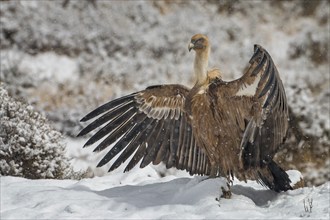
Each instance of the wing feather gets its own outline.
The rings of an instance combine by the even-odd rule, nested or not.
[[[172,120],[166,119],[168,120],[168,124],[166,129],[165,127],[165,134],[164,134],[162,142],[160,147],[158,151],[154,161],[153,162],[154,165],[156,165],[163,161],[165,161],[166,156],[168,155],[167,152],[167,151],[169,152],[170,147],[169,149],[170,133],[171,129],[173,129],[173,124],[174,120]]]
[[[250,79],[250,83],[257,83],[258,85],[255,93],[250,102],[245,102],[252,110],[249,121],[245,129],[241,143],[241,157],[245,168],[257,166],[263,167],[271,161],[274,155],[283,142],[287,134],[289,115],[284,88],[278,72],[271,57],[265,49],[258,45],[255,45],[255,52],[250,61],[250,67],[241,79],[240,79],[234,83],[239,88]],[[241,105],[241,108],[250,108],[247,106]],[[251,77],[258,81],[251,81]]]
[[[289,116],[287,103],[284,88],[277,69],[271,57],[265,49],[255,44],[254,53],[249,62],[249,66],[243,76],[236,80],[229,82],[225,82],[220,79],[214,85],[209,86],[210,95],[219,95],[221,99],[226,99],[226,103],[231,103],[230,108],[238,114],[230,114],[236,124],[232,129],[232,135],[241,138],[240,147],[241,151],[240,156],[241,165],[246,169],[257,166],[264,167],[273,157],[278,149],[283,143],[287,133]],[[218,111],[221,113],[222,109],[218,107]]]
[[[114,100],[103,105],[97,108],[88,114],[79,121],[83,122],[87,121],[101,114],[114,108],[118,108],[122,105],[133,100],[136,93],[135,93],[128,95]]]
[[[134,108],[130,108],[130,109],[123,113],[124,114],[119,115],[112,121],[111,121],[105,126],[96,133],[88,140],[84,146],[88,146],[93,144],[101,139],[110,133],[110,135],[99,145],[95,151],[99,151],[103,149],[106,147],[102,145],[106,144],[109,140],[109,139],[118,137],[118,132],[121,136],[125,130],[128,126],[127,121],[131,119],[136,113],[135,109]]]
[[[183,118],[181,120],[180,132],[179,141],[177,152],[177,156],[178,160],[177,167],[180,169],[184,168],[183,167],[184,154],[186,145],[185,145],[186,140],[187,132],[182,132],[187,130],[187,125],[186,120],[187,119]]]
[[[97,117],[94,121],[84,128],[77,136],[83,136],[94,130],[101,128],[86,142],[85,146],[92,145],[102,139],[101,143],[99,143],[93,151],[101,151],[111,146],[108,151],[98,164],[97,166],[103,166],[118,156],[111,166],[109,172],[117,168],[126,161],[129,160],[128,164],[125,169],[125,172],[130,170],[141,161],[140,165],[141,169],[151,163],[156,164],[164,162],[168,168],[173,167],[180,169],[186,169],[192,174],[197,173],[204,174],[208,161],[203,151],[199,150],[193,135],[190,122],[187,118],[188,116],[184,109],[186,98],[189,92],[188,88],[178,85],[162,85],[158,86],[153,86],[141,91],[111,101],[99,107],[84,117],[81,121],[86,121],[91,119]],[[198,167],[198,158],[204,159],[203,160]]]
[[[169,148],[169,152],[168,156],[165,161],[166,167],[169,168],[175,166],[177,160],[177,156],[176,154],[178,146],[180,130],[179,131],[181,121],[177,120],[175,120],[173,124],[173,127],[170,132]]]
[[[147,137],[149,138],[145,141],[148,145],[148,146],[145,152],[145,155],[140,165],[141,169],[142,168],[148,165],[154,158],[156,154],[158,149],[160,146],[159,142],[163,141],[159,139],[163,138],[162,137],[161,133],[162,133],[164,122],[164,120],[162,120],[158,122],[152,134]]]
[[[101,151],[118,140],[122,135],[124,135],[130,130],[133,123],[131,122],[134,120],[139,120],[144,115],[138,114],[134,112],[135,113],[131,113],[130,117],[128,117],[122,120],[122,121],[118,126],[113,128],[113,129],[110,133],[94,150],[94,152],[97,151]],[[91,137],[91,138],[92,139],[94,136]]]
[[[124,113],[135,105],[134,100],[132,100],[125,102],[123,105],[113,109],[109,111],[97,119],[87,126],[77,135],[78,137],[81,136],[85,135],[90,132],[94,130],[108,121],[117,117],[120,116],[120,113]]]
[[[133,127],[119,140],[117,142],[111,149],[103,158],[98,165],[99,166],[97,167],[102,166],[108,162],[116,156],[120,152],[125,148],[125,150],[124,151],[110,169],[111,171],[118,167],[116,167],[116,165],[120,166],[119,160],[123,161],[124,163],[129,156],[130,156],[128,152],[133,153],[139,145],[141,143],[137,143],[142,132],[144,132],[151,123],[151,119],[147,118],[144,120],[139,124],[137,124]]]

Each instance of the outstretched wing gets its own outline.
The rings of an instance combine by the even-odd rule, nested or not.
[[[142,161],[140,165],[141,169],[150,163],[157,164],[162,161],[166,164],[167,168],[174,167],[181,169],[185,169],[192,174],[209,174],[209,161],[203,150],[198,147],[193,135],[191,125],[184,110],[185,100],[189,90],[183,86],[177,85],[162,85],[149,87],[142,91],[125,96],[109,102],[96,109],[84,117],[81,121],[86,121],[99,116],[99,117],[80,132],[77,136],[82,136],[103,125],[105,125],[88,140],[85,146],[91,145],[102,139],[104,139],[97,146],[94,151],[100,151],[114,144],[97,166],[102,166],[112,160],[116,155],[120,154],[111,167],[109,171],[116,169],[130,157],[131,158],[124,171],[130,171],[141,159]]]
[[[245,121],[245,129],[243,129],[243,137],[240,145],[241,149],[240,159],[245,169],[257,166],[263,167],[270,162],[274,155],[285,139],[287,133],[289,117],[288,108],[284,88],[277,69],[275,66],[271,57],[265,49],[258,45],[255,45],[253,55],[249,62],[250,65],[244,75],[239,79],[231,82],[226,85],[229,89],[231,98],[240,100],[240,105],[236,105],[240,112],[243,112],[236,121],[240,122]]]

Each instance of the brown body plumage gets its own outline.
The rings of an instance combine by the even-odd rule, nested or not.
[[[249,67],[241,78],[230,82],[222,81],[220,71],[216,69],[208,70],[208,60],[210,52],[210,46],[208,38],[200,33],[192,37],[188,49],[196,52],[194,67],[196,82],[193,88],[189,89],[180,85],[161,85],[149,87],[142,91],[111,101],[93,111],[81,120],[86,121],[99,115],[104,114],[80,132],[78,136],[84,135],[105,123],[108,123],[89,139],[85,146],[91,145],[102,138],[107,137],[94,149],[99,151],[116,142],[97,166],[104,165],[117,155],[120,154],[111,167],[110,171],[118,167],[133,155],[125,170],[129,170],[141,160],[140,168],[144,167],[150,163],[157,164],[163,161],[168,168],[173,167],[186,170],[193,174],[208,175],[212,177],[219,176],[236,177],[240,179],[256,179],[264,185],[275,191],[281,191],[291,189],[290,180],[285,172],[273,161],[273,157],[285,139],[288,127],[288,110],[284,89],[277,70],[269,54],[261,46],[255,45],[254,53],[249,63]]]

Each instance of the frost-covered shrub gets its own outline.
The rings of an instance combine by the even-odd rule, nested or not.
[[[302,171],[307,185],[319,185],[330,180],[330,161],[329,157],[330,147],[330,125],[329,121],[330,105],[330,90],[326,89],[318,91],[313,91],[306,83],[302,82],[299,84],[292,84],[286,88],[287,98],[290,105],[290,125],[287,139],[283,148],[277,155],[277,161],[281,163],[287,169],[296,169]]]
[[[0,84],[0,175],[7,175],[20,176],[33,179],[40,178],[63,178],[67,176],[69,172],[69,162],[64,153],[65,145],[61,141],[62,138],[60,133],[53,129],[51,127],[43,116],[33,110],[32,106],[23,103],[15,100],[9,96],[3,85]]]
[[[305,135],[314,136],[318,138],[320,143],[330,143],[330,128],[329,119],[330,107],[329,103],[330,99],[330,90],[326,90],[321,92],[317,97],[314,97],[311,90],[307,86],[302,85],[298,86],[292,86],[287,89],[289,103],[291,104],[292,110],[299,123],[300,127],[304,131]],[[309,107],[307,106],[313,106],[313,108]],[[298,96],[300,98],[295,98]]]

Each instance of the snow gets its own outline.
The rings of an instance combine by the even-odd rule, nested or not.
[[[35,56],[26,55],[22,61],[19,71],[24,71],[32,75],[32,77],[44,80],[51,80],[60,83],[62,83],[67,80],[78,80],[78,66],[75,60],[66,56],[60,56],[53,52],[48,52],[46,53],[39,54]],[[31,65],[32,62],[35,65]]]
[[[16,177],[0,177],[1,185],[1,219],[329,219],[329,191],[330,181],[318,187],[308,188],[302,188],[278,194],[264,188],[252,180],[247,183],[235,181],[232,187],[232,198],[216,200],[220,194],[220,187],[225,185],[226,181],[222,178],[212,179],[197,176],[193,177],[180,177],[172,175],[161,178],[153,171],[151,166],[144,169],[138,169],[119,175],[110,175],[79,180],[32,180]],[[304,200],[309,209],[308,200],[312,200],[312,212],[305,211]]]
[[[107,173],[108,166],[98,168],[94,167],[103,155],[92,153],[93,147],[81,149],[86,139],[77,139],[67,138],[67,155],[72,157],[71,163],[75,171],[90,170],[95,177],[78,180],[53,180],[47,179],[33,180],[17,177],[4,176],[0,177],[1,187],[1,219],[325,219],[329,219],[330,187],[330,181],[318,187],[305,187],[286,192],[277,193],[263,187],[255,181],[241,182],[235,179],[232,188],[232,199],[219,198],[222,192],[219,188],[226,186],[226,178],[209,179],[199,176],[190,176],[186,172],[173,169],[167,170],[161,165],[155,166],[150,165],[142,169],[135,167],[129,172],[123,174],[124,164],[111,173]],[[293,185],[299,181],[302,176],[300,172],[295,170],[287,170]],[[308,201],[312,201],[312,211],[305,211],[304,203],[309,210]],[[165,175],[160,175],[161,171],[166,172]]]

